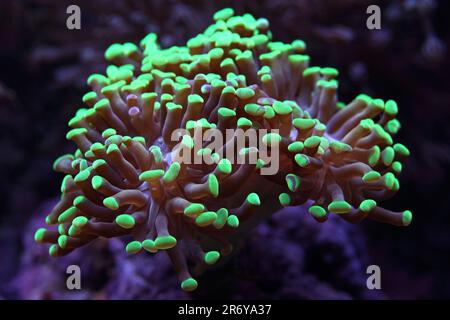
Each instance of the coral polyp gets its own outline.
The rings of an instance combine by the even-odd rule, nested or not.
[[[299,39],[289,43],[273,41],[267,19],[256,19],[251,15],[235,16],[232,9],[223,9],[214,15],[215,22],[202,33],[188,41],[185,46],[175,46],[165,49],[160,48],[155,34],[149,34],[137,45],[129,43],[111,45],[104,54],[110,63],[105,75],[95,74],[89,77],[88,85],[93,89],[82,97],[85,104],[70,121],[67,137],[78,145],[74,154],[63,155],[54,162],[54,170],[65,174],[61,188],[62,198],[45,219],[50,228],[36,230],[35,239],[41,243],[50,243],[50,256],[62,256],[101,237],[106,238],[125,236],[127,253],[166,251],[171,259],[183,289],[190,292],[197,287],[196,277],[207,267],[232,251],[234,238],[241,237],[252,226],[283,207],[304,205],[317,221],[324,222],[331,213],[351,222],[358,222],[365,218],[400,226],[408,226],[413,218],[410,211],[395,212],[383,208],[377,203],[394,195],[400,187],[397,178],[402,169],[402,160],[409,155],[408,148],[392,139],[400,128],[397,104],[392,100],[385,101],[362,94],[347,104],[337,100],[338,72],[335,68],[311,66],[305,43]],[[236,132],[216,148],[200,139],[198,133],[213,130],[225,134],[228,129]],[[248,144],[250,130],[264,133],[258,146]],[[244,140],[233,157],[223,157],[241,137],[238,133],[244,133]],[[186,162],[180,155],[201,156],[202,162]],[[277,159],[278,169],[273,175],[263,173]]]

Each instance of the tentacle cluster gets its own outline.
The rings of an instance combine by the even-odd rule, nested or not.
[[[399,188],[397,176],[402,170],[401,161],[410,153],[406,147],[393,141],[393,136],[399,129],[396,103],[361,95],[347,104],[337,101],[338,70],[311,66],[304,41],[297,40],[289,44],[273,41],[267,19],[254,19],[252,15],[235,16],[232,9],[224,9],[214,15],[215,22],[201,34],[189,40],[185,46],[160,49],[155,33],[146,36],[138,46],[131,43],[113,44],[106,51],[105,56],[111,63],[105,75],[95,74],[88,79],[88,85],[93,89],[82,98],[85,105],[70,121],[67,138],[75,142],[78,148],[74,154],[63,155],[54,163],[54,169],[65,174],[61,189],[61,200],[47,217],[46,223],[58,227],[36,230],[35,241],[50,243],[50,256],[61,256],[100,237],[129,236],[126,251],[130,253],[166,251],[172,260],[183,289],[191,292],[198,286],[194,276],[232,250],[230,237],[251,221],[257,222],[279,207],[307,204],[311,215],[320,222],[325,221],[329,214],[338,214],[347,221],[356,222],[366,217],[400,226],[408,226],[412,218],[411,211],[393,212],[378,206],[377,202],[393,195]],[[280,167],[276,175],[264,176],[260,170],[269,164],[261,155],[261,149],[244,145],[238,151],[237,156],[257,160],[239,162],[225,157],[203,145],[196,132],[212,128],[223,132],[227,129],[276,129],[278,133],[266,133],[260,147],[271,151],[275,145],[279,151]],[[181,152],[203,156],[204,162],[190,164],[177,161],[175,155]],[[234,135],[224,142],[222,150],[227,150],[238,137]],[[184,128],[178,143],[171,138],[178,128]]]

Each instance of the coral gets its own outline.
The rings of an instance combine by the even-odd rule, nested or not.
[[[92,90],[82,98],[87,107],[79,109],[69,123],[68,139],[74,141],[78,148],[74,154],[63,155],[54,162],[54,170],[66,174],[61,186],[62,198],[45,220],[48,225],[58,225],[57,229],[38,229],[34,237],[37,242],[52,243],[49,250],[51,256],[62,256],[100,237],[128,236],[130,240],[126,246],[127,253],[166,251],[173,263],[184,291],[192,291],[198,286],[194,277],[232,251],[234,241],[252,226],[283,206],[308,205],[310,214],[318,221],[323,223],[331,213],[351,222],[358,222],[365,218],[400,226],[409,226],[412,216],[411,211],[395,212],[379,207],[377,202],[390,197],[400,188],[396,177],[402,170],[401,160],[410,154],[405,146],[394,142],[392,137],[401,127],[395,117],[398,111],[397,103],[360,95],[347,104],[337,100],[338,72],[335,68],[310,67],[305,43],[298,39],[289,44],[273,41],[267,19],[255,19],[252,15],[234,16],[233,9],[223,9],[214,15],[215,22],[201,34],[189,40],[186,45],[161,49],[154,34],[150,34],[142,40],[139,47],[131,43],[113,44],[105,52],[106,59],[112,63],[106,70],[106,75],[94,74],[87,81]],[[233,158],[222,158],[223,153],[233,147],[235,142],[252,129],[258,131],[267,130],[258,148],[244,144]],[[200,139],[203,132],[213,129],[223,133],[229,128],[238,132],[214,150]],[[264,175],[263,171],[271,164],[274,156],[278,157],[280,167],[276,175]],[[187,163],[180,160],[180,154],[203,158],[202,163]],[[174,132],[182,142],[174,141]],[[264,154],[271,155],[269,164]]]
[[[51,209],[57,203],[57,199],[44,204],[36,211],[41,213],[29,220],[22,236],[23,246],[22,257],[18,273],[14,280],[7,283],[7,297],[15,299],[197,299],[211,299],[211,297],[223,299],[362,299],[374,299],[383,298],[382,290],[369,290],[366,286],[365,268],[371,262],[367,260],[368,251],[364,244],[365,234],[358,225],[348,224],[337,216],[331,216],[327,223],[319,224],[310,216],[304,213],[302,206],[285,208],[254,228],[227,262],[210,269],[199,278],[201,284],[193,295],[179,290],[177,279],[172,276],[172,267],[168,256],[163,254],[151,255],[142,254],[130,255],[124,252],[123,243],[120,238],[96,241],[75,251],[71,254],[57,259],[50,258],[45,246],[33,245],[33,230],[43,225],[44,212]],[[66,267],[74,264],[79,265],[82,271],[82,290],[66,290]]]

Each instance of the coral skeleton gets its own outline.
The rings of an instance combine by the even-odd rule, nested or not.
[[[155,34],[149,34],[137,45],[132,43],[114,44],[105,51],[105,58],[111,63],[104,74],[92,74],[87,82],[91,89],[83,98],[84,105],[69,122],[67,137],[78,145],[74,154],[63,155],[54,162],[54,170],[65,174],[61,188],[62,198],[45,220],[49,227],[36,230],[35,240],[40,243],[50,243],[49,254],[54,257],[62,256],[99,238],[123,237],[127,242],[125,249],[130,254],[165,251],[171,259],[183,290],[192,291],[198,287],[196,278],[208,267],[232,252],[234,239],[242,238],[250,227],[268,217],[282,207],[305,205],[313,218],[320,222],[335,214],[352,223],[368,218],[398,226],[408,226],[413,217],[410,211],[395,212],[382,208],[378,203],[394,195],[399,189],[398,175],[402,172],[402,162],[410,153],[405,146],[392,140],[400,128],[397,104],[392,100],[385,101],[362,94],[346,104],[338,100],[338,72],[335,68],[311,66],[305,43],[300,40],[284,43],[273,40],[268,21],[248,14],[237,16],[231,8],[225,8],[214,15],[214,23],[202,33],[187,41],[186,45],[160,48]],[[261,157],[259,148],[246,146],[239,149],[236,157],[255,158],[255,162],[224,158],[195,136],[198,131],[212,128],[224,132],[228,129],[278,130],[263,137],[264,148],[279,152],[279,171],[273,175],[264,175],[260,172],[269,164]],[[199,164],[176,161],[175,155],[180,153],[201,155],[205,161]],[[185,130],[178,142],[172,140],[172,133],[181,128]],[[233,147],[235,136],[224,142],[222,150]]]

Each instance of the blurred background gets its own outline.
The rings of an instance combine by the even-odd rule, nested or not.
[[[272,299],[429,299],[450,298],[450,204],[449,198],[450,160],[450,99],[449,50],[450,30],[449,25],[450,1],[420,0],[368,1],[364,0],[261,0],[257,1],[99,0],[94,1],[0,0],[0,246],[0,299],[158,299],[193,298]],[[369,221],[354,226],[334,218],[324,224],[317,224],[299,208],[284,210],[252,231],[231,261],[207,272],[200,281],[202,285],[192,296],[182,292],[165,254],[127,256],[120,241],[97,242],[62,259],[49,259],[46,249],[33,243],[33,234],[58,196],[62,177],[51,171],[53,160],[62,153],[73,152],[73,147],[65,138],[67,122],[81,105],[81,97],[87,90],[86,79],[93,72],[104,72],[106,65],[102,52],[113,42],[138,41],[149,32],[157,33],[162,46],[181,45],[211,23],[213,12],[227,6],[233,7],[238,14],[248,13],[269,19],[274,38],[283,41],[304,40],[313,65],[337,67],[340,71],[340,98],[347,102],[361,92],[384,99],[395,99],[400,107],[399,119],[403,126],[396,139],[409,147],[412,153],[400,178],[401,190],[385,206],[394,210],[411,209],[415,216],[409,228],[398,228]],[[82,291],[70,291],[65,288],[66,266],[76,263],[82,268]],[[67,30],[66,25],[66,7],[76,3],[81,9],[81,30]],[[368,30],[366,9],[371,3],[381,6],[382,30]],[[382,290],[368,290],[366,268],[372,264],[380,265]]]

